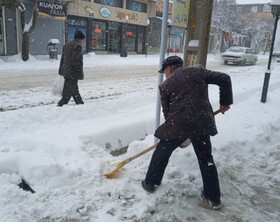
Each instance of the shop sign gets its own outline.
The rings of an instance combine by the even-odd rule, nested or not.
[[[188,20],[190,5],[190,0],[175,0],[173,3],[172,20],[172,26],[175,27],[182,28],[186,29],[188,24]]]
[[[66,4],[52,3],[45,1],[38,1],[38,7],[39,13],[48,15],[58,17],[66,17]]]
[[[119,20],[125,20],[126,15],[128,16],[129,20],[136,21],[138,21],[138,15],[137,13],[133,13],[125,14],[127,13],[120,11],[115,12],[117,13],[116,16]]]
[[[102,9],[101,7],[99,11],[101,16],[106,18],[110,16],[111,14],[110,10],[108,8],[102,7]]]
[[[170,35],[176,35],[177,36],[182,35],[182,30],[177,28],[171,28],[170,31]]]

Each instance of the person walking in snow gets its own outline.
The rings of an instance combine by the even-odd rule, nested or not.
[[[68,103],[72,96],[77,105],[80,104],[84,104],[81,96],[79,92],[78,84],[78,80],[82,80],[84,78],[83,67],[83,58],[82,45],[85,38],[85,34],[81,30],[77,30],[74,36],[74,40],[71,41],[65,44],[63,48],[63,52],[61,58],[59,70],[59,74],[65,77],[65,81],[62,93],[62,99],[59,101],[57,106],[62,106]]]
[[[233,103],[231,79],[227,74],[208,70],[199,65],[191,67],[183,67],[183,60],[177,56],[170,56],[163,61],[160,72],[165,74],[166,80],[159,85],[163,113],[166,121],[155,131],[155,137],[160,139],[151,159],[145,179],[142,182],[142,187],[147,191],[152,193],[156,190],[156,186],[160,185],[170,157],[173,151],[188,138],[190,139],[197,157],[202,177],[203,185],[203,190],[201,196],[209,205],[213,209],[220,209],[221,207],[219,179],[216,167],[213,159],[211,142],[210,137],[216,135],[217,131],[214,118],[213,110],[208,97],[208,84],[214,84],[219,86],[220,96],[220,110],[223,114],[230,109],[230,105]]]

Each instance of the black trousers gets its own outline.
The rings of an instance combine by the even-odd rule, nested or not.
[[[209,134],[208,135],[194,136],[190,138],[196,154],[198,161],[202,177],[203,183],[203,188],[204,196],[209,199],[213,201],[220,201],[220,191],[218,175],[216,167],[213,159],[212,152],[212,148]],[[145,181],[148,184],[160,185],[164,174],[165,169],[168,163],[170,157],[172,153],[183,141],[165,141],[161,140],[153,154],[146,176]]]
[[[82,104],[84,103],[82,100],[81,96],[79,92],[78,84],[78,80],[76,79],[65,79],[65,81],[62,93],[62,99],[58,102],[58,106],[62,106],[70,101],[70,100],[72,96],[76,104]]]

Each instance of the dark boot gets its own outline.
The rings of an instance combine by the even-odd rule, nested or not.
[[[156,192],[155,191],[155,185],[149,184],[145,184],[147,183],[143,180],[141,183],[143,188],[145,188],[143,189],[150,193]]]

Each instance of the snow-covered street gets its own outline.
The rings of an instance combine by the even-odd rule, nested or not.
[[[103,175],[114,164],[145,149],[153,144],[157,87],[157,71],[159,60],[159,55],[135,55],[122,58],[117,55],[87,55],[84,59],[86,79],[79,82],[80,92],[86,104],[77,107],[73,101],[62,107],[55,107],[60,98],[52,95],[51,86],[57,72],[59,61],[49,61],[43,58],[34,58],[26,63],[20,62],[16,56],[9,61],[0,61],[0,197],[0,221],[11,222],[33,221],[40,222],[60,221],[69,222],[87,221],[98,222],[140,221],[154,222],[207,221],[211,222],[238,221],[260,222],[265,221],[280,222],[280,112],[280,63],[273,62],[267,103],[260,103],[264,74],[267,66],[268,55],[260,55],[256,66],[223,65],[219,55],[208,55],[207,68],[228,73],[232,78],[234,97],[234,103],[225,115],[218,114],[216,118],[219,134],[212,138],[213,154],[218,170],[224,208],[220,211],[213,211],[200,207],[200,194],[202,182],[198,165],[192,146],[185,149],[177,149],[171,157],[162,184],[154,194],[147,194],[142,188],[140,184],[145,175],[152,152],[140,157],[123,167],[117,179],[106,179]],[[214,109],[219,108],[219,98],[217,86],[209,87],[209,94]],[[36,193],[25,192],[17,186],[22,176],[29,182]],[[128,152],[119,156],[112,156],[110,152],[128,145]],[[19,88],[16,78],[21,78]],[[45,75],[41,79],[38,74]]]

